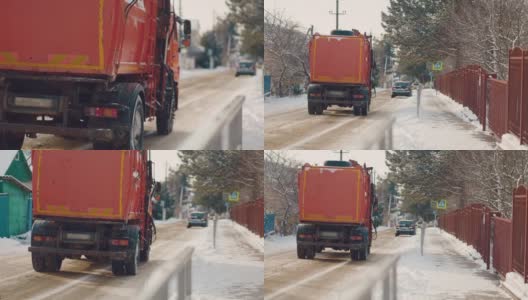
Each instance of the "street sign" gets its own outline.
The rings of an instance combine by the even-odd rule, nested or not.
[[[445,200],[439,200],[437,203],[437,207],[435,208],[440,209],[447,209],[447,201]]]
[[[227,201],[230,202],[238,202],[240,197],[240,193],[237,191],[233,192],[232,192],[228,194],[228,198]]]
[[[441,61],[433,63],[432,68],[433,71],[442,71],[443,69],[443,62],[439,62]]]

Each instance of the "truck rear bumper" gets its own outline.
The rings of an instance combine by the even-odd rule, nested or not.
[[[338,99],[325,99],[327,100],[319,99],[308,99],[309,104],[310,103],[321,103],[329,105],[334,105],[355,106],[364,106],[368,105],[368,100],[358,100]]]
[[[303,246],[311,246],[326,247],[337,248],[346,249],[350,249],[354,250],[361,249],[369,245],[366,243],[338,243],[334,242],[318,241],[297,241],[297,244]]]
[[[83,250],[69,249],[49,247],[44,247],[32,246],[28,248],[29,252],[48,254],[53,254],[66,256],[71,255],[83,255],[101,257],[107,257],[112,259],[123,260],[127,258],[127,251],[109,251],[87,250]]]
[[[92,140],[107,141],[111,141],[116,137],[115,130],[126,130],[124,127],[120,129],[116,128],[112,129],[106,128],[73,128],[48,125],[33,125],[17,123],[9,123],[4,121],[0,121],[0,128],[7,131],[21,133],[30,133],[53,134],[63,136],[88,138]]]

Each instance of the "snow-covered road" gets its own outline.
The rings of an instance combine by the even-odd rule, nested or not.
[[[140,264],[138,274],[134,276],[113,276],[108,263],[83,260],[64,260],[61,271],[56,273],[38,273],[33,270],[28,245],[11,240],[0,239],[0,300],[17,299],[134,299],[140,291],[150,288],[146,284],[148,280],[161,266],[172,262],[184,247],[194,246],[192,273],[192,285],[193,299],[203,300],[208,299],[256,299],[262,295],[263,279],[263,249],[251,243],[255,238],[227,220],[219,220],[217,248],[212,249],[212,221],[208,228],[186,228],[186,221],[167,222],[157,225],[158,231],[157,238],[153,245],[149,262]]]
[[[378,233],[378,237],[373,243],[372,252],[366,262],[351,261],[348,253],[326,250],[321,254],[317,254],[314,260],[298,260],[295,251],[295,238],[289,237],[266,240],[265,277],[265,299],[345,299],[344,295],[353,291],[355,287],[373,284],[370,280],[365,280],[365,274],[375,272],[381,264],[391,258],[399,255],[400,259],[397,265],[397,289],[398,299],[429,299],[433,300],[448,299],[513,299],[499,285],[498,277],[483,267],[481,262],[470,256],[474,251],[449,235],[434,228],[428,228],[426,232],[424,256],[420,256],[420,231],[414,236],[403,236],[395,237],[393,228]],[[379,273],[380,278],[384,275]]]
[[[424,89],[421,101],[420,117],[417,117],[417,92],[415,91],[412,97],[402,97],[390,98],[390,90],[383,90],[378,92],[372,103],[371,111],[367,117],[354,116],[349,109],[332,107],[319,116],[308,115],[306,95],[287,98],[270,98],[265,101],[265,144],[267,149],[359,149],[365,146],[365,141],[384,138],[391,120],[394,120],[393,128],[393,144],[392,149],[443,149],[447,150],[462,149],[497,149],[497,142],[489,133],[481,131],[471,120],[472,116],[463,108],[453,101],[431,89]]]

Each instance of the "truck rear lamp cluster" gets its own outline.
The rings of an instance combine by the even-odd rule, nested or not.
[[[355,241],[362,241],[363,239],[363,237],[361,236],[350,236],[350,240]]]
[[[357,94],[353,95],[353,98],[356,99],[363,99],[366,97],[364,95],[360,94]]]
[[[311,234],[299,234],[299,238],[304,239],[309,239],[313,238],[313,235]]]
[[[111,245],[116,246],[128,246],[129,244],[129,240],[127,239],[112,239],[111,241]]]
[[[41,242],[55,241],[57,239],[53,236],[48,236],[38,235],[34,235],[33,238],[34,241]]]
[[[115,119],[118,118],[118,109],[116,108],[102,107],[88,107],[86,108],[85,109],[85,115],[90,117],[107,118],[111,118]]]

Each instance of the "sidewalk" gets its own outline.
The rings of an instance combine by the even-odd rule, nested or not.
[[[409,299],[476,299],[512,299],[506,292],[499,287],[499,278],[490,271],[486,270],[482,260],[478,260],[469,255],[469,247],[436,228],[427,228],[426,233],[424,251],[424,256],[420,256],[420,231],[413,237],[402,236],[401,239],[409,239],[407,249],[403,251],[398,266],[398,299],[404,300]]]
[[[213,248],[213,220],[210,220],[208,227],[200,232],[201,236],[199,242],[195,245],[196,249],[193,258],[193,300],[226,299],[257,299],[262,295],[264,280],[264,258],[263,249],[256,249],[251,242],[254,236],[246,236],[245,232],[237,229],[238,225],[229,220],[218,220],[216,248]]]
[[[494,138],[487,132],[482,132],[482,127],[478,122],[477,117],[468,109],[457,103],[446,96],[431,89],[424,89],[422,93],[420,117],[417,117],[417,91],[413,91],[413,96],[408,98],[393,98],[393,104],[398,106],[396,113],[395,111],[396,121],[394,125],[394,149],[402,149],[411,150],[415,149],[446,150],[491,150],[497,148],[497,144]]]

